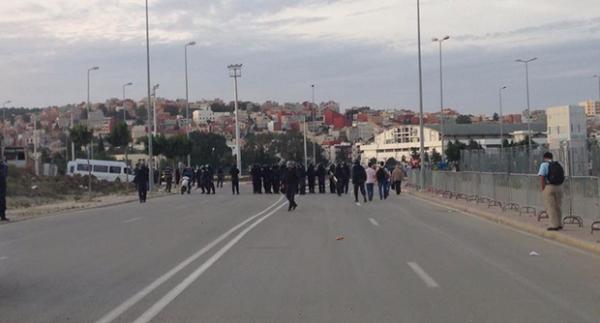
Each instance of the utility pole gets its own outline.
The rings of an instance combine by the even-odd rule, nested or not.
[[[242,172],[241,158],[240,135],[240,131],[238,113],[238,86],[237,79],[242,76],[241,72],[242,64],[234,64],[227,66],[230,72],[230,76],[234,81],[234,95],[235,99],[234,103],[235,109],[235,119],[236,151],[236,160],[237,168]]]
[[[153,103],[153,113],[152,119],[153,121],[152,126],[152,130],[153,136],[157,137],[157,112],[156,114],[157,108],[157,96],[156,92],[160,85],[156,84],[157,85],[154,85],[152,89]]]
[[[424,149],[424,126],[423,103],[423,95],[422,72],[421,43],[420,4],[420,0],[417,0],[417,27],[418,49],[418,62],[419,104],[419,110],[420,122],[419,124],[420,128],[419,132],[420,152],[420,187],[423,191],[425,184]]]
[[[313,156],[313,166],[316,166],[317,159],[316,154],[316,134],[315,127],[316,119],[315,121],[316,115],[315,94],[315,85],[313,84],[311,85],[312,91],[312,103],[311,107],[312,117],[312,124],[313,140],[312,144]]]
[[[185,84],[186,106],[186,135],[189,141],[190,135],[190,129],[191,123],[189,113],[189,96],[188,73],[188,58],[187,51],[188,47],[196,45],[196,42],[193,41],[188,43],[184,46],[185,75]],[[191,156],[188,152],[187,159],[187,166],[190,167],[191,165]]]
[[[146,48],[147,70],[147,111],[148,117],[147,121],[148,125],[148,136],[149,174],[149,190],[153,192],[154,180],[154,173],[152,146],[152,132],[150,131],[151,121],[151,108],[152,104],[151,100],[151,90],[150,67],[150,52],[149,29],[148,0],[145,0],[145,7],[146,29]]]
[[[303,126],[304,132],[303,130],[304,138],[304,164],[305,172],[308,168],[308,164],[307,147],[307,131],[306,120],[306,116],[304,113],[304,119]]]
[[[507,86],[501,86],[499,90],[499,109],[500,117],[499,115],[500,133],[500,147],[503,148],[504,132],[503,112],[503,98],[502,96],[503,90],[507,89]]]
[[[531,171],[532,165],[531,155],[532,155],[532,144],[531,121],[530,101],[529,78],[529,70],[528,65],[532,62],[537,60],[539,58],[535,57],[530,59],[525,60],[521,59],[517,59],[516,62],[523,63],[525,67],[526,85],[526,90],[527,112],[527,116],[528,138],[528,152],[529,160],[528,171]]]
[[[444,160],[445,154],[445,146],[444,111],[444,105],[443,82],[443,76],[442,47],[442,43],[451,38],[448,36],[440,38],[433,38],[432,41],[439,43],[439,57],[440,79],[440,120],[440,127],[441,143],[441,147],[442,153],[441,151],[442,160]]]
[[[2,152],[1,150],[2,157],[2,161],[4,161],[5,157],[5,153],[6,139],[7,133],[6,128],[7,130],[6,117],[6,105],[12,103],[10,102],[12,101],[8,100],[2,103],[2,115],[3,125]]]
[[[39,176],[39,162],[38,149],[37,151],[38,145],[38,138],[37,123],[37,119],[35,114],[32,115],[34,126],[33,138],[34,144],[34,162],[35,172],[36,176]]]
[[[122,102],[123,108],[123,116],[125,125],[127,126],[127,110],[124,105],[124,102],[126,98],[125,92],[125,88],[134,84],[132,82],[128,82],[122,86],[123,94],[123,104]],[[127,170],[126,173],[126,179],[127,187],[129,187],[129,173],[130,169],[128,157],[129,143],[129,141],[125,147],[125,158]]]

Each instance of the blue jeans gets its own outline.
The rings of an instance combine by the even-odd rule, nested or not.
[[[383,200],[385,196],[386,184],[386,182],[384,181],[380,182],[378,182],[378,188],[380,199],[381,200]]]
[[[374,183],[367,183],[366,185],[368,200],[371,201],[373,200],[374,190]]]

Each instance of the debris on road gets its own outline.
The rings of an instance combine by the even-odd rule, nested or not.
[[[540,256],[540,254],[535,251],[531,251],[529,254],[529,256]]]
[[[337,238],[336,236],[336,241],[340,241],[345,239],[345,237],[343,236],[338,236]]]

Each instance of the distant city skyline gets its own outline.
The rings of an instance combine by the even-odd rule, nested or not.
[[[371,1],[291,0],[264,1],[254,0],[224,0],[198,3],[182,0],[150,0],[152,82],[162,84],[157,95],[171,99],[184,98],[183,45],[190,40],[199,44],[189,49],[190,83],[190,101],[219,98],[227,102],[233,100],[232,88],[226,67],[230,63],[244,63],[243,77],[240,81],[240,100],[257,102],[273,100],[283,103],[310,101],[312,84],[316,84],[317,101],[337,101],[345,109],[355,106],[369,106],[375,109],[417,108],[416,32],[415,1],[380,0],[374,8]],[[597,98],[598,84],[592,75],[600,73],[600,7],[592,0],[569,1],[565,0],[514,2],[492,0],[483,2],[430,0],[423,2],[424,73],[425,111],[439,110],[437,50],[429,38],[450,35],[451,39],[444,44],[445,106],[466,114],[493,114],[498,108],[497,89],[503,85],[509,86],[504,95],[504,113],[519,113],[526,108],[523,66],[513,62],[518,58],[540,57],[530,66],[532,110]],[[0,3],[0,39],[3,45],[0,51],[0,101],[11,100],[13,106],[38,107],[84,102],[86,71],[89,67],[100,66],[91,78],[91,101],[100,103],[111,97],[121,98],[121,84],[134,82],[127,90],[127,96],[136,99],[144,97],[146,92],[143,17],[143,1],[123,0],[100,1],[42,0]]]

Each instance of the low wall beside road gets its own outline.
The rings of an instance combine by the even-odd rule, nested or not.
[[[475,172],[460,172],[432,171],[428,170],[425,172],[424,189],[433,189],[458,195],[473,199],[481,198],[494,202],[500,202],[503,206],[512,205],[521,209],[527,207],[535,208],[538,213],[545,209],[541,190],[540,177],[535,175]],[[568,177],[562,186],[563,190],[563,216],[573,215],[583,218],[586,222],[600,220],[600,196],[599,191],[600,181],[598,177]],[[420,173],[417,169],[409,173],[408,182],[417,186],[421,185]]]

